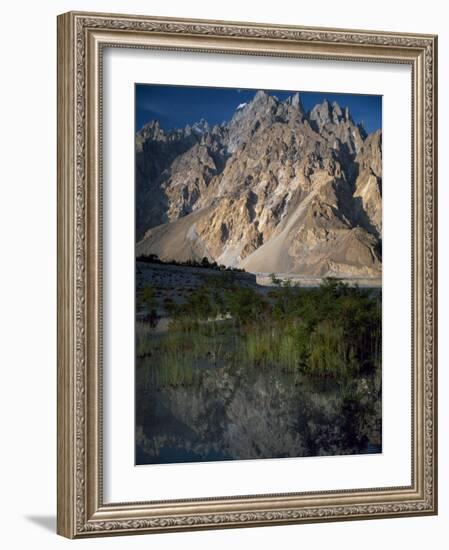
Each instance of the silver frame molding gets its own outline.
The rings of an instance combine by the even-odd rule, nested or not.
[[[437,513],[437,234],[436,230],[437,194],[437,36],[429,35],[331,29],[246,23],[71,12],[58,16],[58,512],[57,531],[68,538],[155,532],[426,515]],[[103,504],[102,480],[102,183],[101,130],[102,51],[104,47],[139,48],[215,53],[409,64],[412,70],[412,244],[412,386],[411,390],[412,410],[412,484],[405,487],[261,495],[153,502],[135,503]]]

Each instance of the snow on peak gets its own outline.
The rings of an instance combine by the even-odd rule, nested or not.
[[[236,110],[240,110],[244,108],[247,104],[245,101],[244,103],[240,103],[236,108]]]

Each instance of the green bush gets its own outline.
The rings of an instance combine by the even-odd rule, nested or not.
[[[368,372],[379,366],[381,358],[381,300],[380,293],[349,286],[338,280],[326,279],[319,288],[309,289],[295,287],[288,281],[279,283],[276,289],[264,295],[251,288],[240,287],[229,279],[224,280],[219,277],[212,277],[202,286],[191,292],[184,304],[178,305],[168,298],[163,304],[171,317],[167,332],[156,335],[143,323],[137,327],[136,342],[136,356],[145,359],[138,361],[142,368],[151,370],[159,383],[174,384],[189,384],[195,382],[199,366],[243,368],[276,368],[282,371],[301,373],[306,376],[327,378],[334,377],[353,377],[362,372]],[[144,289],[144,299],[149,306],[154,298],[154,290]]]

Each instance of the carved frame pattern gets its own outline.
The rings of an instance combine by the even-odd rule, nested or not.
[[[437,512],[436,397],[436,65],[437,40],[435,36],[263,25],[70,12],[58,17],[58,471],[58,533],[73,538],[96,535],[261,525],[432,514]],[[407,63],[412,66],[413,110],[413,160],[414,218],[413,281],[416,294],[412,315],[416,325],[413,337],[414,357],[418,358],[412,391],[413,417],[412,486],[350,491],[326,491],[314,494],[260,495],[159,503],[129,503],[106,505],[102,503],[101,388],[101,181],[101,137],[97,125],[101,108],[101,52],[104,45],[116,47],[136,47],[193,51],[352,60],[368,62]]]

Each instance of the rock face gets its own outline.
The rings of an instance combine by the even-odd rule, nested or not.
[[[258,91],[251,102],[239,105],[230,121],[211,128],[204,120],[183,129],[164,132],[156,121],[150,122],[136,136],[136,209],[137,255],[157,254],[163,260],[198,260],[205,256],[221,264],[240,267],[252,272],[326,276],[377,276],[381,275],[382,191],[382,142],[380,130],[370,135],[352,120],[348,109],[341,109],[338,104],[325,101],[306,113],[298,93],[283,101],[263,91]]]

